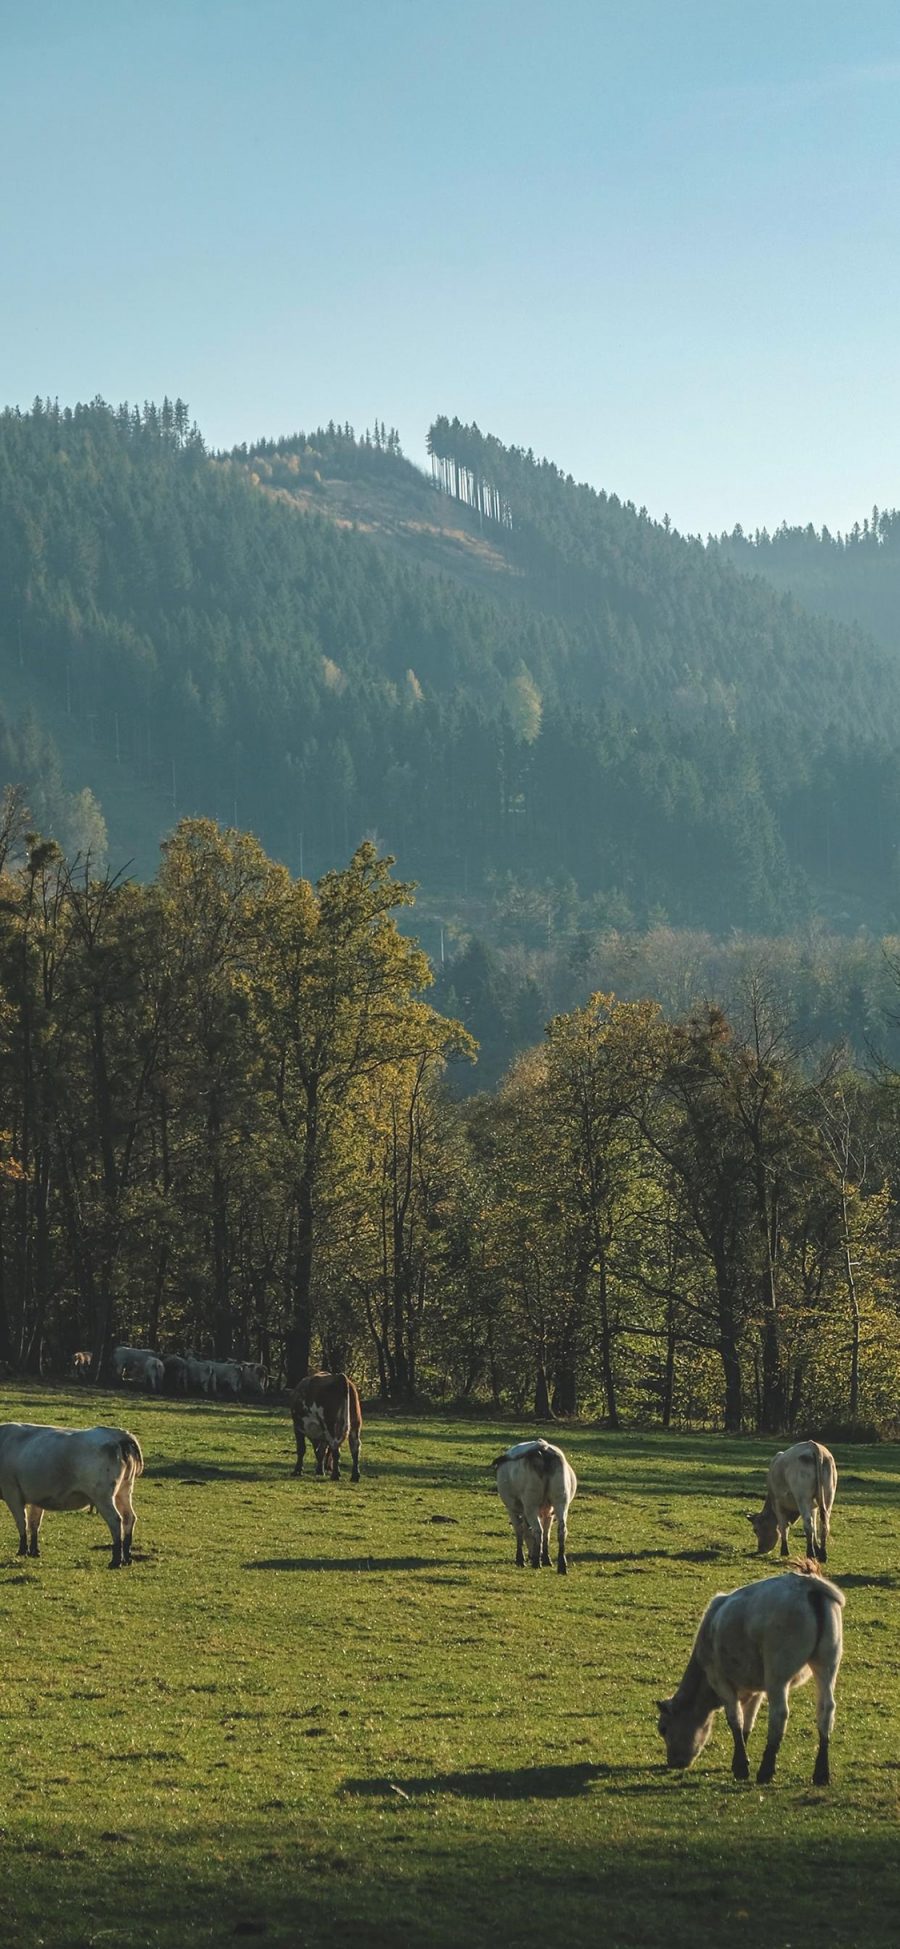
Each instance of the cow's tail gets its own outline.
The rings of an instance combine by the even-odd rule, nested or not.
[[[351,1384],[347,1375],[343,1373],[338,1377],[343,1384],[343,1394],[342,1401],[337,1413],[334,1438],[336,1442],[341,1443],[349,1436],[351,1421]]]
[[[121,1430],[120,1435],[120,1451],[122,1460],[125,1465],[132,1467],[134,1476],[142,1474],[144,1466],[142,1451],[136,1438],[129,1431]]]
[[[815,1642],[811,1656],[814,1656],[819,1647],[826,1625],[830,1623],[836,1609],[840,1610],[845,1604],[844,1594],[836,1586],[819,1575],[811,1578],[806,1587],[806,1593],[815,1615],[817,1628]]]
[[[822,1446],[815,1441],[812,1445],[814,1451],[816,1472],[816,1503],[819,1514],[823,1543],[827,1542],[828,1528],[828,1516],[825,1496],[823,1474],[823,1455]]]

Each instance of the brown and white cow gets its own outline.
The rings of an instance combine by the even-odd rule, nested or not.
[[[758,1514],[750,1513],[748,1519],[757,1537],[757,1555],[767,1554],[780,1536],[782,1557],[788,1556],[788,1535],[791,1523],[799,1516],[803,1523],[808,1557],[826,1562],[831,1513],[837,1485],[837,1470],[833,1455],[822,1443],[807,1440],[778,1453],[769,1465],[763,1509]]]
[[[307,1437],[311,1441],[315,1454],[317,1475],[324,1476],[329,1470],[334,1480],[340,1475],[339,1452],[341,1445],[347,1439],[352,1460],[351,1481],[360,1480],[359,1456],[362,1420],[359,1394],[354,1383],[343,1373],[334,1374],[321,1372],[309,1376],[298,1384],[289,1397],[297,1449],[296,1475],[301,1475]]]

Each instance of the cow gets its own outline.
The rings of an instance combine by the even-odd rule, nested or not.
[[[567,1538],[567,1512],[577,1490],[577,1479],[562,1450],[540,1437],[513,1445],[489,1465],[495,1470],[498,1493],[507,1510],[516,1538],[516,1566],[524,1567],[526,1540],[530,1545],[530,1561],[533,1569],[550,1564],[549,1537],[554,1514],[558,1525],[557,1571],[564,1576],[568,1569],[565,1547]]]
[[[336,1481],[340,1474],[339,1449],[347,1439],[352,1460],[351,1481],[358,1482],[360,1478],[359,1458],[362,1420],[359,1394],[354,1383],[343,1373],[334,1374],[318,1372],[301,1381],[289,1397],[296,1442],[297,1458],[294,1475],[301,1476],[307,1436],[313,1445],[316,1461],[316,1474],[323,1477],[329,1470]]]
[[[765,1503],[759,1513],[747,1513],[757,1538],[757,1555],[768,1554],[780,1535],[782,1558],[788,1555],[788,1533],[792,1521],[800,1515],[804,1526],[807,1556],[826,1563],[830,1519],[837,1483],[837,1472],[834,1458],[828,1449],[816,1441],[805,1441],[776,1454],[768,1468]],[[821,1541],[817,1532],[817,1516],[821,1527]]]
[[[716,1712],[723,1708],[733,1737],[732,1774],[740,1781],[750,1778],[746,1742],[751,1732],[764,1694],[768,1700],[767,1744],[755,1778],[760,1785],[771,1782],[789,1713],[789,1691],[815,1677],[819,1739],[812,1784],[825,1787],[830,1783],[829,1744],[835,1716],[834,1686],[842,1652],[842,1591],[822,1577],[815,1560],[807,1559],[796,1574],[778,1575],[712,1598],[704,1613],[683,1679],[672,1698],[658,1701],[658,1729],[666,1744],[666,1764],[671,1768],[688,1769],[709,1740]]]
[[[212,1395],[216,1392],[214,1364],[210,1359],[203,1359],[190,1354],[184,1356],[187,1372],[188,1386],[192,1392]]]
[[[211,1362],[213,1373],[213,1391],[217,1395],[229,1395],[233,1398],[238,1398],[241,1390],[242,1374],[241,1365],[238,1361],[229,1360]]]
[[[110,1569],[130,1564],[135,1517],[131,1494],[135,1477],[143,1472],[143,1458],[137,1439],[127,1429],[102,1427],[74,1430],[36,1424],[0,1423],[0,1495],[9,1507],[19,1531],[19,1555],[39,1556],[39,1533],[44,1511],[65,1511],[95,1506],[109,1527],[113,1543]]]
[[[188,1363],[181,1355],[170,1354],[163,1357],[164,1377],[164,1387],[166,1392],[174,1394],[187,1394],[189,1385]]]
[[[92,1354],[87,1351],[76,1351],[72,1357],[72,1372],[75,1379],[84,1383],[90,1379],[92,1363]]]
[[[265,1394],[268,1384],[268,1372],[262,1363],[243,1361],[241,1365],[241,1376],[242,1392],[250,1398],[262,1398]]]
[[[116,1380],[121,1384],[128,1378],[144,1386],[151,1392],[161,1392],[164,1380],[164,1363],[154,1351],[118,1345],[113,1352],[113,1367]]]

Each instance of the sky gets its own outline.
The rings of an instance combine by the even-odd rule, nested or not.
[[[259,0],[0,0],[0,403],[184,397],[214,448],[338,420],[396,424],[409,457],[424,462],[425,429],[436,414],[457,415],[695,533],[809,520],[837,529],[900,500],[900,358],[900,8],[874,0],[864,10],[820,0]]]

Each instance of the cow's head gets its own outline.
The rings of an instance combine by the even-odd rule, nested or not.
[[[773,1511],[765,1507],[760,1513],[747,1512],[747,1519],[753,1529],[757,1539],[757,1556],[767,1554],[773,1548],[778,1536],[777,1522]]]
[[[685,1770],[693,1763],[710,1739],[714,1717],[713,1711],[698,1720],[688,1707],[678,1706],[675,1697],[668,1700],[657,1700],[659,1714],[658,1731],[666,1745],[666,1765],[671,1769]]]

